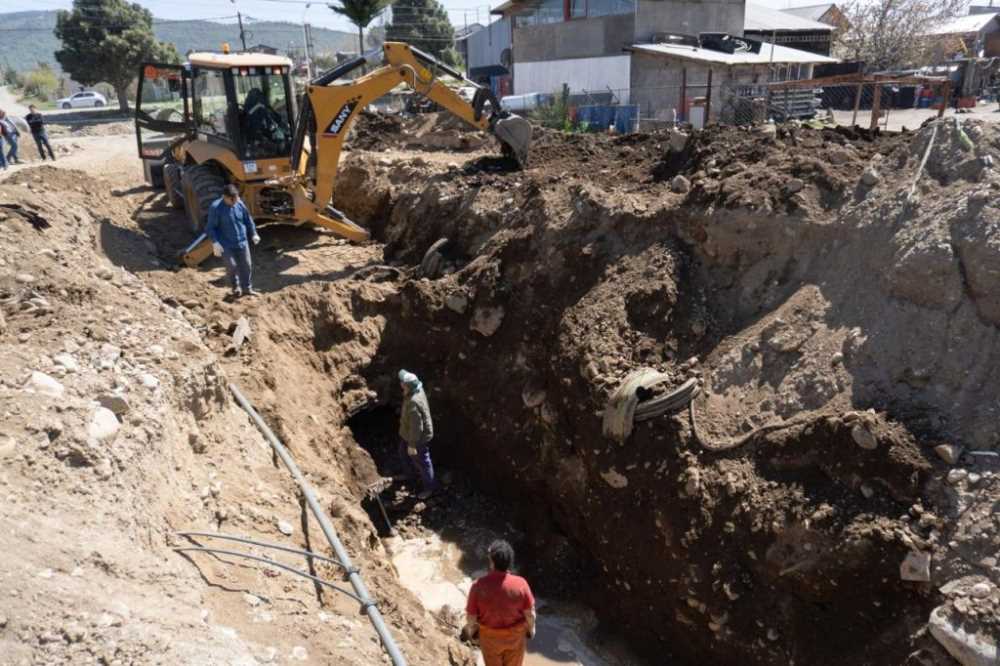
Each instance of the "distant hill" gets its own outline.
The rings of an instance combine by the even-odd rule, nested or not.
[[[59,68],[53,53],[61,47],[53,32],[56,21],[56,11],[29,11],[0,14],[0,27],[4,28],[0,42],[0,63],[20,71],[32,69],[41,61]],[[239,47],[239,32],[236,24],[201,21],[170,22],[158,19],[154,26],[158,39],[174,43],[181,55],[190,50],[220,50],[222,42],[228,42],[234,49]],[[245,23],[248,45],[263,44],[285,51],[291,41],[300,48],[302,43],[302,28],[299,24],[261,21]],[[357,37],[355,33],[313,27],[313,36],[317,53],[357,50]]]

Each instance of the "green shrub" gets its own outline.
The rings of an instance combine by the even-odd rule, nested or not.
[[[22,76],[22,86],[23,94],[28,97],[44,101],[48,101],[54,98],[59,88],[59,82],[58,78],[51,68],[45,66],[41,66],[28,72]]]

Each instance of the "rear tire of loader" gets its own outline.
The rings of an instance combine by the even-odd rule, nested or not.
[[[205,225],[209,208],[213,202],[222,196],[225,180],[222,174],[217,168],[207,165],[193,165],[183,169],[181,181],[185,208],[189,224],[193,232],[197,234],[201,233]]]
[[[183,210],[185,206],[184,196],[182,188],[181,177],[181,167],[172,161],[164,165],[163,172],[163,181],[169,205],[174,209]]]

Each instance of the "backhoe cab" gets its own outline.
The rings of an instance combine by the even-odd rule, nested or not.
[[[136,118],[138,147],[148,182],[166,189],[171,205],[185,210],[196,239],[184,252],[184,263],[195,266],[210,255],[210,244],[201,232],[210,204],[221,195],[224,184],[237,183],[252,214],[259,222],[313,223],[351,240],[366,241],[370,234],[334,207],[335,182],[341,152],[353,120],[368,104],[402,84],[427,97],[475,127],[494,133],[506,154],[524,164],[531,137],[530,123],[503,110],[490,90],[476,85],[430,56],[404,43],[386,42],[383,47],[331,69],[309,83],[297,119],[290,77],[291,61],[283,57],[259,54],[192,53],[184,65],[145,64],[141,69]],[[438,79],[442,72],[476,88],[471,104]],[[354,80],[340,80],[366,65],[380,65]]]

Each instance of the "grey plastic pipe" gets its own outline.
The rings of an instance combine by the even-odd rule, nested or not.
[[[229,387],[237,402],[248,414],[264,435],[293,477],[301,490],[306,501],[319,524],[327,540],[346,571],[350,583],[360,599],[363,610],[368,616],[394,666],[406,666],[407,662],[389,631],[380,612],[372,599],[358,571],[352,564],[348,554],[313,492],[285,446],[276,437],[235,384],[230,383]]]

